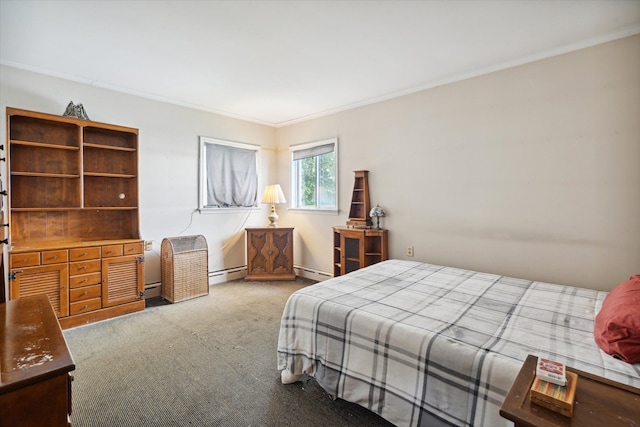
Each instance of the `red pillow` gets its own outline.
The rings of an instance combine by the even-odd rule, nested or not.
[[[633,275],[629,280],[622,283],[615,288],[606,296],[601,309],[596,317],[594,331],[595,341],[603,351],[628,363],[635,363],[640,361],[640,275]]]

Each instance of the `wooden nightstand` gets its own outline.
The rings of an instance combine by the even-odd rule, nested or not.
[[[275,227],[250,227],[245,229],[246,233],[247,253],[247,275],[246,280],[266,281],[273,280],[295,280],[295,273],[293,267],[293,228]]]
[[[621,384],[601,377],[568,367],[567,370],[579,374],[577,386],[573,417],[569,418],[540,406],[530,403],[530,388],[535,377],[536,356],[529,355],[523,365],[510,390],[500,410],[501,416],[514,422],[516,427],[556,427],[560,426],[601,427],[630,426],[635,425],[640,419],[640,389]]]

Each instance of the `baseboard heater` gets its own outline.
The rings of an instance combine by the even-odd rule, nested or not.
[[[319,281],[323,281],[333,277],[333,275],[323,271],[312,269],[298,265],[294,265],[294,269],[296,273],[296,275],[301,277]]]
[[[227,281],[240,279],[245,277],[247,273],[247,267],[246,265],[208,272],[209,285],[212,285],[227,282]],[[297,265],[293,265],[297,276],[314,280],[321,281],[334,277],[332,275],[326,272]],[[148,298],[155,296],[160,296],[162,283],[160,282],[151,283],[145,284],[145,297]]]

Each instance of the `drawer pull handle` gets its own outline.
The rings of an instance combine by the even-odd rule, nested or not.
[[[80,256],[86,256],[89,254],[85,252],[86,253],[84,253]]]
[[[87,269],[88,267],[89,266],[85,265],[80,268],[84,269]]]
[[[55,255],[51,258],[56,259],[59,257],[56,255]]]
[[[82,308],[82,310],[89,308],[88,307],[88,305],[84,305]]]
[[[269,250],[268,253],[268,255],[272,255],[273,254],[273,250]]]
[[[82,294],[82,296],[88,295],[88,292],[86,291],[85,290]]]
[[[85,280],[84,278],[82,282],[87,282],[88,280],[86,277]]]
[[[23,258],[23,262],[26,262],[24,263],[28,262],[28,258],[25,258],[24,260]]]

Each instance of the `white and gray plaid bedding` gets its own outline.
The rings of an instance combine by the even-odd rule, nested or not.
[[[295,378],[304,373],[312,375],[329,394],[361,405],[399,426],[456,425],[495,426],[512,424],[499,416],[500,406],[528,353],[561,361],[570,366],[640,388],[640,364],[631,365],[613,358],[600,350],[593,340],[594,318],[607,292],[523,280],[454,268],[400,260],[390,260],[298,290],[288,300],[282,318],[278,346],[278,369],[283,370],[283,377]]]

